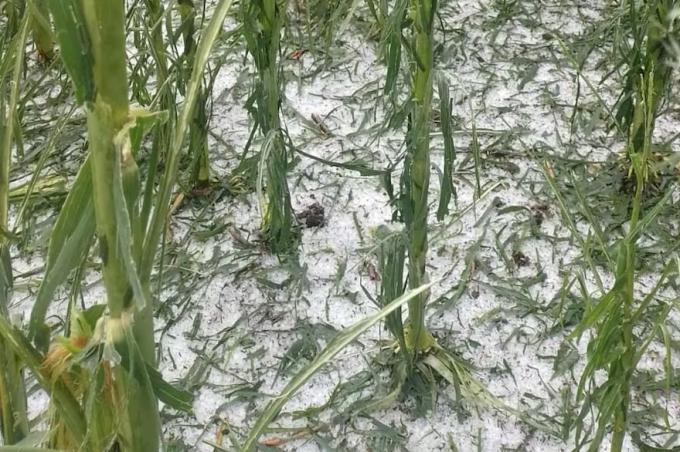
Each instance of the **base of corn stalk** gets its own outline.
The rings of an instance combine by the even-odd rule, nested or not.
[[[262,239],[274,254],[283,255],[294,253],[299,243],[300,237],[300,229],[293,210],[287,182],[288,164],[288,154],[281,130],[273,130],[267,136],[260,152],[257,182],[257,190],[262,220],[260,230]]]
[[[425,416],[427,412],[435,409],[437,390],[440,384],[449,384],[452,388],[457,404],[468,404],[477,408],[495,410],[517,418],[521,421],[537,430],[550,434],[558,434],[556,429],[534,418],[530,414],[509,406],[487,389],[484,384],[473,375],[473,370],[469,363],[455,353],[442,346],[428,333],[432,341],[428,349],[424,350],[411,365],[404,360],[398,343],[393,343],[386,348],[375,364],[390,369],[391,377],[387,392],[359,400],[353,404],[337,417],[338,419],[359,414],[366,414],[390,408],[401,400],[409,398],[415,399],[416,414]]]
[[[430,340],[428,347],[422,348],[414,362],[410,364],[405,363],[398,343],[393,343],[393,379],[390,392],[386,396],[375,399],[372,406],[367,404],[366,411],[387,408],[389,404],[404,396],[418,395],[418,391],[412,391],[413,387],[409,382],[426,382],[431,386],[419,389],[429,389],[428,394],[423,394],[423,399],[429,398],[436,393],[437,381],[442,379],[453,387],[456,401],[469,403],[480,408],[489,408],[508,411],[508,407],[488,390],[479,380],[474,377],[471,366],[465,360],[455,353],[441,346],[428,331],[426,335]],[[409,385],[412,390],[404,391]],[[434,408],[435,399],[432,403],[430,408]],[[414,352],[409,351],[409,356]],[[409,342],[407,333],[407,344]]]

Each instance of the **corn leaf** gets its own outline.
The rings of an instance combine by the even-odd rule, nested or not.
[[[92,180],[91,169],[88,157],[80,168],[74,184],[63,205],[52,232],[49,246],[45,274],[40,286],[31,314],[29,329],[29,334],[41,348],[46,348],[48,339],[45,335],[44,319],[56,289],[65,282],[69,274],[80,262],[89,250],[95,230],[95,220],[92,196]]]
[[[306,152],[299,148],[295,148],[295,152],[313,160],[323,163],[323,164],[331,167],[344,169],[358,172],[362,176],[391,176],[391,169],[379,169],[371,168],[365,160],[361,159],[354,159],[346,163],[329,160],[322,158]]]
[[[123,187],[123,178],[120,157],[123,152],[115,152],[118,159],[117,164],[113,165],[114,169],[112,193],[113,193],[113,204],[115,217],[117,226],[117,243],[119,255],[126,273],[127,278],[132,290],[138,309],[143,310],[147,305],[148,301],[140,279],[136,263],[133,257],[133,243],[134,239],[131,222],[130,214],[132,206],[128,206],[126,199],[125,192],[129,187]],[[120,146],[129,145],[129,136],[127,130],[123,130],[122,136],[117,137],[121,140],[115,145]],[[141,242],[141,237],[137,237],[136,239]]]
[[[408,1],[400,0],[395,6],[391,16],[387,31],[387,72],[384,89],[384,93],[388,94],[393,92],[395,88],[401,62],[402,30],[402,26]]]
[[[172,385],[163,379],[161,373],[152,366],[147,363],[146,368],[149,379],[155,393],[159,400],[169,406],[177,410],[188,412],[192,411],[193,395],[188,391],[180,389]]]
[[[406,293],[389,304],[382,309],[366,317],[338,334],[310,364],[298,373],[286,386],[279,395],[268,404],[251,431],[242,450],[248,452],[255,450],[256,442],[269,424],[278,414],[284,405],[308,380],[365,331],[376,323],[384,318],[418,295],[426,291],[435,284],[431,282]]]
[[[453,166],[455,159],[455,150],[452,133],[452,110],[448,84],[444,76],[440,76],[438,83],[438,90],[440,101],[440,114],[441,128],[444,140],[444,163],[441,184],[439,204],[437,212],[437,220],[441,222],[449,212],[448,206],[452,196],[455,195],[455,189],[453,183]]]
[[[81,3],[79,0],[49,0],[48,6],[53,18],[57,38],[60,48],[61,58],[74,84],[76,96],[79,103],[90,101],[94,100],[94,85],[92,67],[92,56],[90,52],[90,44],[89,35],[86,29]]]

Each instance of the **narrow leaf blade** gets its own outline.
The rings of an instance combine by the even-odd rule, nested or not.
[[[382,309],[366,317],[338,334],[312,362],[298,373],[286,386],[279,395],[269,403],[251,431],[243,448],[244,452],[249,452],[254,450],[258,439],[268,425],[278,414],[286,402],[317,372],[353,341],[370,327],[390,314],[415,297],[431,288],[435,284],[431,282],[406,293],[389,304]]]

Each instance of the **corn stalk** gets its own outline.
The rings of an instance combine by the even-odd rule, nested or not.
[[[260,200],[261,218],[261,230],[274,253],[284,254],[296,248],[298,237],[297,226],[292,207],[287,180],[289,157],[281,126],[280,114],[281,94],[281,86],[279,60],[280,46],[280,37],[284,24],[287,1],[278,0],[256,0],[248,2],[241,2],[241,8],[244,32],[248,50],[252,56],[259,75],[253,94],[248,103],[257,107],[251,109],[257,126],[265,137],[262,151],[258,189]],[[266,190],[263,188],[266,175]]]
[[[165,115],[129,107],[126,66],[125,1],[101,2],[94,0],[49,0],[48,5],[55,24],[62,59],[74,86],[76,99],[86,110],[90,151],[79,172],[60,212],[51,235],[45,273],[31,313],[30,335],[40,349],[34,348],[21,332],[0,316],[0,337],[31,371],[52,399],[49,417],[50,435],[40,435],[39,443],[62,450],[116,450],[142,452],[160,450],[160,421],[157,407],[159,399],[169,406],[186,411],[191,408],[191,395],[169,385],[156,370],[151,298],[149,283],[163,228],[166,224],[172,191],[177,179],[179,158],[198,95],[201,77],[232,0],[223,0],[218,3],[198,47],[181,115],[171,138],[156,149],[165,149],[165,168],[160,189],[155,188],[155,171],[149,171],[147,187],[153,194],[144,198],[154,200],[155,209],[145,217],[139,203],[141,181],[135,158],[145,134],[160,123]],[[89,254],[89,245],[96,234],[107,303],[72,314],[67,337],[57,338],[46,355],[41,354],[50,339],[45,317],[55,291]],[[22,49],[29,23],[25,15]]]
[[[94,88],[86,102],[92,176],[92,189],[99,254],[102,261],[102,276],[107,295],[108,318],[103,318],[106,337],[100,338],[105,346],[121,356],[118,363],[113,357],[104,358],[101,364],[104,370],[112,366],[117,393],[118,417],[125,420],[117,425],[116,442],[122,446],[127,445],[133,450],[159,450],[160,424],[156,398],[147,376],[128,373],[122,360],[129,360],[138,368],[144,369],[146,365],[155,366],[155,349],[151,306],[148,302],[148,289],[142,286],[135,268],[138,264],[133,258],[133,248],[141,246],[142,237],[134,233],[137,220],[137,200],[140,190],[139,171],[133,155],[130,140],[130,115],[126,66],[125,1],[98,2],[94,0],[83,0],[81,6],[90,48],[91,62],[90,70]]]
[[[409,284],[412,289],[427,283],[426,265],[428,246],[428,221],[429,205],[428,201],[430,174],[430,127],[432,118],[433,76],[433,29],[437,6],[437,0],[412,0],[409,9],[412,35],[411,39],[412,57],[409,65],[411,85],[411,110],[407,135],[407,153],[402,183],[406,197],[402,214],[405,222],[409,239],[408,252],[408,272]],[[432,338],[425,325],[425,310],[428,294],[423,293],[409,301],[409,343],[415,355],[432,345]]]

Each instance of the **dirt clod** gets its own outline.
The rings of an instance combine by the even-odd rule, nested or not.
[[[513,251],[512,257],[513,261],[517,267],[522,267],[527,266],[530,264],[530,260],[528,256],[526,256],[523,252],[519,251],[515,251],[514,253]]]
[[[297,215],[298,220],[302,223],[303,226],[307,228],[322,227],[326,224],[325,213],[325,209],[319,202],[315,201],[300,211]]]

